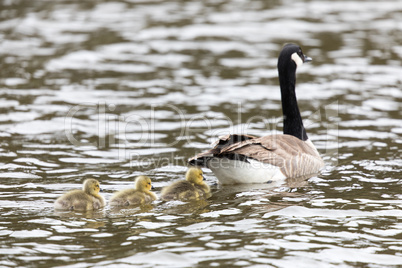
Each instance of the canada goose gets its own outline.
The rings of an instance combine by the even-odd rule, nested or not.
[[[286,44],[279,55],[277,67],[279,75],[284,123],[283,134],[258,137],[247,135],[227,135],[219,138],[213,149],[199,154],[189,160],[190,165],[207,167],[211,169],[222,184],[251,183],[264,183],[291,177],[296,177],[316,173],[323,167],[324,163],[312,142],[308,139],[299,110],[295,91],[296,77],[296,69],[304,63],[313,60],[303,54],[300,46],[293,44]]]
[[[55,209],[62,210],[77,210],[81,211],[88,210],[92,210],[101,208],[105,206],[105,200],[103,196],[99,195],[100,187],[99,182],[95,179],[86,179],[83,184],[82,190],[72,190],[64,194],[57,199],[54,204]]]
[[[171,200],[180,200],[184,201],[189,200],[195,200],[201,198],[206,198],[210,197],[210,189],[208,185],[204,181],[203,173],[201,169],[192,167],[187,170],[186,176],[186,180],[181,180],[175,182],[169,186],[163,188],[161,192],[161,198],[166,201]]]
[[[150,191],[153,187],[152,188],[151,180],[149,177],[141,175],[141,176],[136,177],[135,182],[135,189],[127,189],[119,191],[114,193],[110,200],[110,206],[131,206],[147,204],[157,199],[157,197],[154,193]]]

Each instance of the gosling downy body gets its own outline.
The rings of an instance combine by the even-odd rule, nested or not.
[[[135,189],[127,189],[116,192],[114,194],[110,200],[110,206],[136,206],[141,205],[148,204],[157,199],[156,193],[151,192],[152,186],[150,177],[145,176],[137,176],[135,182]]]
[[[181,180],[175,182],[169,186],[163,188],[161,194],[161,198],[166,201],[173,200],[180,200],[184,201],[210,197],[210,189],[208,185],[204,181],[203,173],[201,169],[192,167],[193,168],[189,168],[186,174],[186,180]]]
[[[309,57],[305,56],[299,46],[294,44],[286,44],[279,55],[277,68],[279,75],[284,123],[283,134],[258,137],[247,135],[227,135],[219,138],[213,149],[197,155],[189,160],[190,165],[206,167],[212,170],[221,184],[254,183],[263,183],[280,180],[290,177],[298,177],[316,173],[323,167],[324,163],[315,147],[306,134],[298,106],[295,89],[296,81],[296,69],[305,62],[312,61]]]
[[[99,182],[95,179],[88,179],[84,181],[82,190],[73,190],[66,193],[61,196],[56,200],[54,204],[54,208],[58,210],[70,210],[79,211],[92,210],[99,209],[105,206],[105,201],[104,197],[99,194],[100,188]]]

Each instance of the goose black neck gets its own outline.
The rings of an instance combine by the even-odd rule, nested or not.
[[[298,106],[295,89],[296,79],[296,66],[292,61],[286,66],[281,66],[281,63],[279,61],[278,66],[280,85],[281,91],[282,107],[284,123],[283,133],[294,136],[305,142],[308,138],[302,120]]]

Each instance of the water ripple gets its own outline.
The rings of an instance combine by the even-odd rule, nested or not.
[[[399,0],[375,1],[273,1],[186,1],[136,0],[103,2],[29,2],[23,1],[5,1],[0,12],[0,190],[0,256],[0,266],[11,267],[40,266],[90,266],[188,267],[192,266],[291,267],[296,263],[301,267],[395,267],[402,263],[400,174],[401,170],[401,86],[400,68],[401,44],[399,19],[402,8]],[[281,132],[283,123],[276,66],[278,52],[285,42],[297,42],[314,61],[298,69],[297,90],[299,105],[309,136],[323,156],[327,166],[321,173],[309,178],[299,178],[263,185],[220,186],[210,170],[203,170],[213,197],[197,202],[154,202],[151,206],[117,209],[106,206],[103,210],[85,212],[53,211],[53,202],[65,191],[81,188],[83,179],[94,177],[101,182],[104,197],[109,200],[114,191],[132,187],[135,176],[143,174],[151,176],[157,196],[164,186],[184,177],[187,158],[208,148],[218,136],[235,132],[256,135]]]

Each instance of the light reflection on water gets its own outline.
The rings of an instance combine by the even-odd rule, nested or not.
[[[10,267],[41,266],[78,266],[203,267],[209,266],[272,267],[293,267],[296,262],[302,267],[345,267],[349,266],[396,267],[402,264],[401,219],[402,198],[400,174],[402,170],[401,59],[402,53],[400,27],[401,1],[370,2],[362,1],[247,1],[175,1],[53,2],[13,0],[0,3],[0,190],[0,266]],[[62,192],[80,187],[84,178],[97,177],[108,201],[114,191],[133,186],[134,177],[141,174],[151,175],[158,195],[162,187],[184,176],[186,159],[207,148],[220,135],[237,132],[259,135],[282,130],[280,95],[277,81],[276,58],[282,44],[289,41],[299,43],[314,62],[299,69],[297,91],[301,110],[309,135],[327,163],[327,168],[314,177],[264,185],[219,186],[213,173],[203,170],[214,195],[208,200],[187,203],[158,201],[147,207],[85,212],[54,212],[52,203]]]

